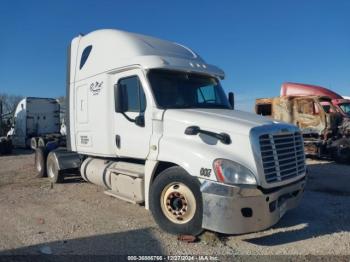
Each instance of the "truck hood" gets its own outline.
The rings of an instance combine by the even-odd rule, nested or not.
[[[194,125],[198,126],[202,129],[207,129],[214,132],[223,132],[240,134],[245,135],[249,135],[251,129],[254,127],[279,123],[268,118],[260,116],[255,114],[237,110],[219,109],[170,109],[165,112],[164,119],[166,124],[174,121],[183,124],[184,129],[189,126]]]
[[[298,129],[290,124],[280,123],[272,120],[255,114],[236,110],[214,109],[173,109],[165,111],[163,115],[162,136],[159,143],[159,153],[156,160],[174,163],[182,167],[190,174],[201,177],[200,170],[205,169],[212,170],[214,159],[228,159],[237,163],[249,169],[256,177],[258,185],[264,186],[266,188],[282,185],[285,181],[279,183],[269,184],[265,182],[263,169],[260,162],[260,151],[258,139],[261,135],[267,134],[278,133]],[[218,133],[227,133],[230,137],[230,143],[219,142],[217,138],[205,134],[191,135],[185,135],[185,129],[190,126],[197,126],[202,130]],[[214,171],[206,179],[217,181]]]

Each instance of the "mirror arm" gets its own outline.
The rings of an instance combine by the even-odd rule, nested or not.
[[[231,106],[231,109],[234,110],[235,108],[234,93],[233,92],[229,92],[228,99]]]
[[[142,123],[140,124],[136,119],[140,116],[138,116],[134,119],[130,118],[128,115],[123,112],[120,113],[130,122],[134,123],[139,126],[144,127],[144,123]]]
[[[128,116],[126,116],[128,115],[124,113],[126,112],[121,112],[122,115],[129,121],[135,123],[135,119],[133,119]]]

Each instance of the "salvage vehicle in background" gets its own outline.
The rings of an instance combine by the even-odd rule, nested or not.
[[[306,170],[301,131],[294,125],[277,123],[266,118],[234,109],[233,92],[226,96],[219,80],[224,78],[224,72],[218,68],[205,62],[197,53],[182,45],[147,36],[115,30],[98,30],[84,36],[80,35],[72,40],[68,53],[66,117],[67,147],[53,149],[51,144],[36,149],[36,168],[39,175],[47,175],[53,183],[62,182],[72,171],[80,170],[81,175],[86,181],[105,187],[105,193],[132,203],[144,203],[146,209],[150,209],[155,220],[161,228],[170,233],[197,235],[204,229],[230,234],[253,232],[267,228],[278,222],[287,211],[297,206],[302,197],[306,181]]]
[[[350,117],[350,97],[348,96],[343,96],[343,100],[344,99],[348,101],[348,103],[342,105],[341,107],[344,112]]]
[[[324,87],[314,85],[298,83],[286,82],[282,84],[280,92],[280,96],[323,96],[327,97],[331,99],[331,103],[340,114],[345,117],[350,117],[350,100],[345,97],[343,97],[335,92]],[[324,106],[326,111],[330,107],[326,104],[322,106]]]
[[[39,146],[44,147],[49,142],[55,142],[58,144],[65,145],[65,136],[62,136],[60,132],[61,127],[60,122],[60,106],[57,100],[52,98],[48,98],[26,97],[19,102],[15,110],[12,121],[12,129],[7,133],[7,137],[11,139],[13,147],[22,148],[26,148],[31,147],[33,150]]]
[[[303,96],[285,96],[270,98],[264,98],[256,99],[255,112],[260,115],[267,116],[273,119],[293,124],[297,126],[301,129],[303,135],[305,147],[305,154],[320,157],[330,157],[339,162],[346,163],[350,163],[350,122],[349,118],[344,116],[334,105],[332,99],[326,96],[311,96],[305,95]]]

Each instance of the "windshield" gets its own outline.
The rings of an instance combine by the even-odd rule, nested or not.
[[[152,70],[147,74],[157,103],[159,107],[164,109],[179,108],[204,108],[231,109],[227,98],[218,80],[212,77],[192,73],[176,72],[165,70]]]
[[[324,100],[320,99],[320,103],[322,106],[325,112],[326,114],[327,112],[327,114],[336,112],[336,108],[333,107],[330,101]]]
[[[350,103],[344,103],[339,105],[343,112],[350,116]]]

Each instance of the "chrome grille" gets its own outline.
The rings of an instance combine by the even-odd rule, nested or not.
[[[261,135],[259,138],[262,161],[266,182],[270,183],[282,181],[304,174],[306,170],[303,140],[302,136],[300,132],[292,132],[294,133],[272,134]]]

